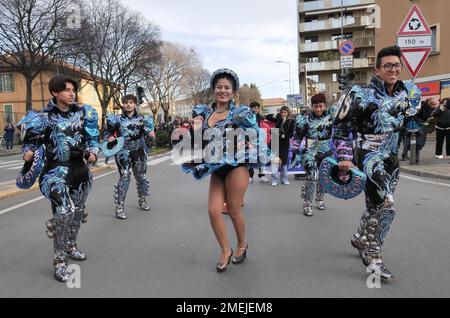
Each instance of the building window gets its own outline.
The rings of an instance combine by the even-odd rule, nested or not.
[[[13,74],[9,74],[8,73],[4,74],[0,74],[0,93],[7,92],[13,92],[15,91],[14,82],[14,78]]]
[[[9,104],[5,104],[7,105],[4,105],[4,121],[5,123],[9,122],[14,123],[15,121],[13,110],[13,105]]]
[[[432,50],[431,54],[437,54],[440,52],[438,40],[439,38],[439,29],[437,25],[433,26],[431,26],[432,36]]]
[[[312,22],[318,22],[319,20],[318,16],[308,16],[306,17],[305,18],[305,23]]]
[[[305,39],[305,43],[315,43],[319,41],[319,37],[317,36],[306,36]]]
[[[332,40],[337,40],[341,39],[341,34],[339,33],[335,34],[332,34],[331,39]],[[353,37],[353,33],[351,32],[347,32],[349,33],[344,33],[344,39],[352,39]]]
[[[332,82],[337,82],[338,80],[338,74],[337,73],[333,73],[332,76]]]

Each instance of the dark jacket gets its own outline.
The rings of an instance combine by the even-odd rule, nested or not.
[[[450,110],[445,109],[445,111],[442,111],[441,107],[439,107],[434,111],[433,115],[436,119],[436,127],[437,129],[441,128],[442,129],[446,129],[450,128]]]
[[[13,125],[6,125],[4,129],[4,139],[8,141],[13,141],[14,139],[14,135],[15,129]]]
[[[276,126],[279,130],[279,148],[280,146],[279,156],[282,161],[282,164],[285,165],[288,163],[288,158],[290,143],[290,139],[293,137],[295,129],[295,121],[292,119],[287,119],[283,125],[283,121],[280,117],[277,121]]]

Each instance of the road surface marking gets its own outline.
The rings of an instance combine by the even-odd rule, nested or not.
[[[17,209],[28,205],[41,200],[45,198],[44,196],[39,196],[41,197],[38,197],[20,204],[14,206],[0,211],[0,215],[4,214]],[[117,172],[118,171],[113,171],[94,177],[93,180],[96,180],[107,176],[113,174]]]

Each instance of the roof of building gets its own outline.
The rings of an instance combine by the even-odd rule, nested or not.
[[[287,100],[286,100],[282,98],[271,98],[267,99],[263,99],[262,102],[263,107],[267,107],[278,106],[287,104]]]

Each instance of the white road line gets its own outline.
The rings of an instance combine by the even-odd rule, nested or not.
[[[418,178],[403,174],[401,174],[401,178],[404,178],[409,180],[416,181],[423,183],[431,184],[440,186],[449,187],[450,189],[450,184],[447,184],[438,182],[430,181]]]
[[[8,181],[7,181],[0,183],[0,186],[12,184],[16,182],[16,180],[10,180]]]
[[[154,166],[171,159],[171,157],[170,156],[167,156],[157,159],[152,160],[147,163],[148,166]]]
[[[4,214],[17,209],[33,203],[41,200],[45,198],[44,196],[39,196],[41,197],[38,197],[20,204],[14,206],[0,211],[0,215]],[[117,172],[118,171],[112,171],[95,177],[92,179],[96,180],[107,176],[113,174]]]
[[[18,170],[24,166],[22,165],[18,166],[15,166],[7,168],[5,169],[10,170]]]
[[[21,165],[19,166],[23,166],[23,162],[24,164],[23,160],[22,162],[19,162],[11,164],[4,165],[0,165],[0,168],[6,168]]]
[[[0,162],[0,166],[3,165],[5,165],[13,163],[18,163],[24,161],[22,160],[14,160],[12,161]]]

